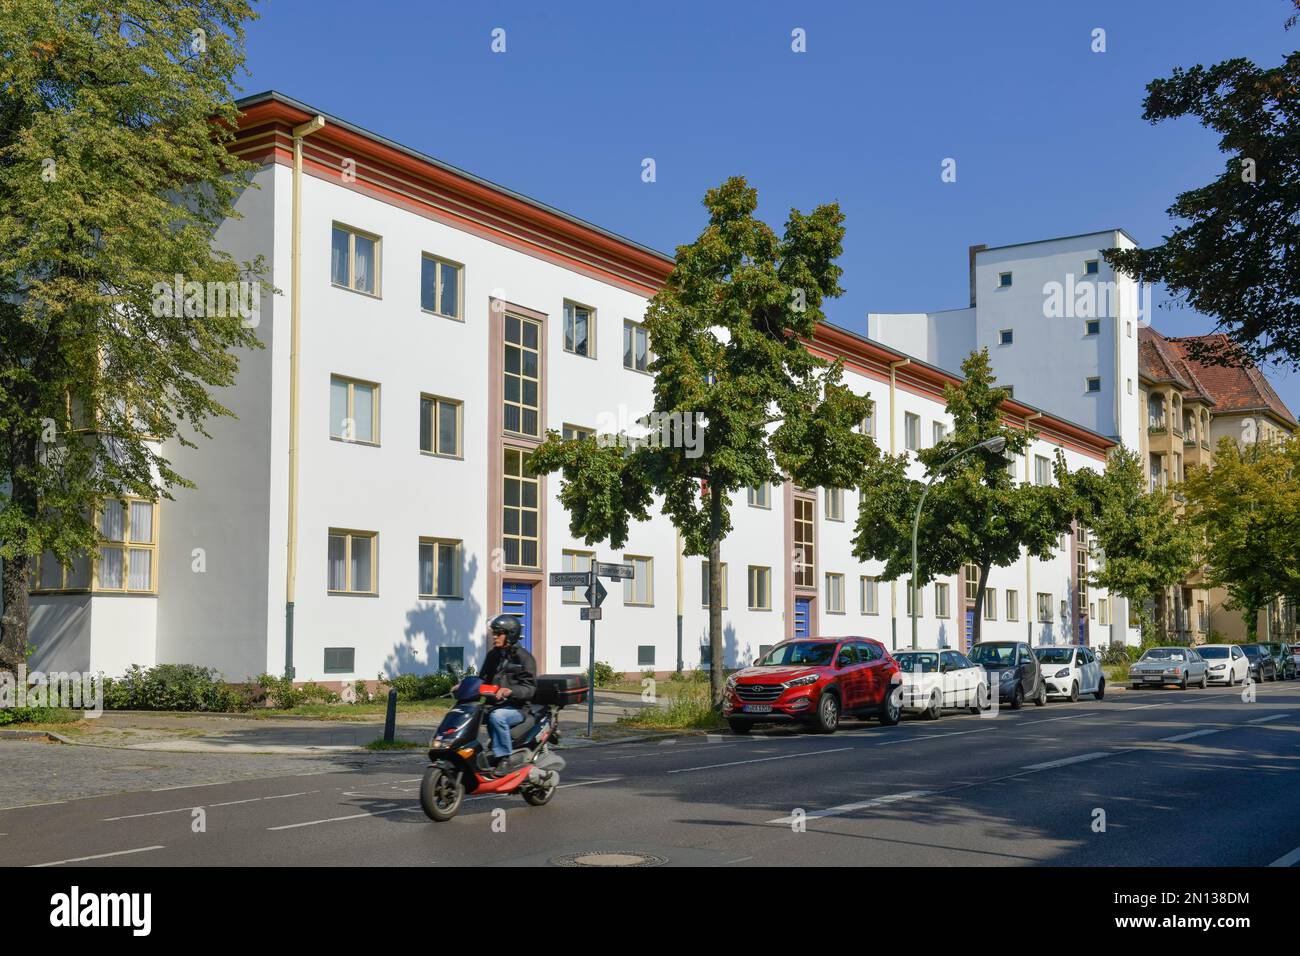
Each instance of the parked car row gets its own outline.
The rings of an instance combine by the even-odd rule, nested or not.
[[[1131,689],[1174,684],[1184,689],[1191,685],[1205,688],[1209,682],[1232,686],[1250,680],[1259,682],[1295,678],[1297,670],[1297,650],[1286,643],[1274,642],[1261,644],[1209,644],[1190,647],[1157,647],[1148,649],[1128,670]]]

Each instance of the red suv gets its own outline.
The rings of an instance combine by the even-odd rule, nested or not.
[[[779,644],[749,667],[732,674],[727,680],[723,712],[733,732],[744,735],[758,722],[811,722],[822,734],[835,732],[842,715],[877,717],[884,726],[896,725],[900,717],[900,699],[892,691],[901,684],[899,666],[882,643],[863,636],[815,639],[797,639]]]

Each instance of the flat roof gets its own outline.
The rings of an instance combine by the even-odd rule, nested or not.
[[[1136,239],[1123,228],[1117,227],[1082,233],[1027,241],[994,246],[986,246],[975,250],[976,255],[986,252],[1019,247],[1088,237],[1116,233],[1122,234],[1136,245],[1140,245]]]

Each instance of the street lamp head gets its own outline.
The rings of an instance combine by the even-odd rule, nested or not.
[[[980,443],[979,447],[994,453],[999,453],[1003,452],[1007,444],[1007,439],[1003,436],[999,435]]]

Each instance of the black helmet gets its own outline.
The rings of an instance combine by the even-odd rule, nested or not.
[[[489,623],[489,632],[504,634],[509,645],[517,644],[522,635],[520,622],[516,616],[507,614],[500,614]]]

